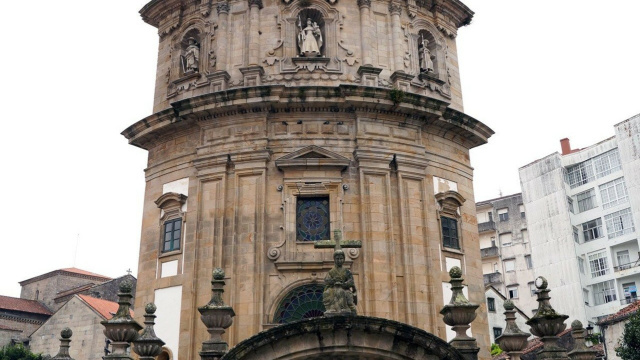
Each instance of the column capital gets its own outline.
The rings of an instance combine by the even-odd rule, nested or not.
[[[261,9],[263,8],[263,1],[261,0],[249,0],[249,5],[250,7],[257,6]]]
[[[228,14],[230,10],[230,7],[229,3],[225,1],[226,2],[219,2],[216,7],[217,9],[218,15],[220,15],[222,13]]]
[[[370,8],[371,6],[371,0],[357,0],[357,3],[360,8],[366,7]]]
[[[389,5],[389,10],[390,14],[395,15],[400,15],[401,13],[402,8],[400,4],[398,4],[391,2]]]

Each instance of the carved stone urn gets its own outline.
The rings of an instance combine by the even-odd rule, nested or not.
[[[475,338],[467,336],[467,331],[470,327],[471,322],[477,317],[475,312],[479,305],[470,303],[463,294],[463,284],[462,271],[459,267],[455,266],[448,272],[451,278],[450,283],[452,287],[452,296],[449,304],[445,305],[440,312],[443,316],[443,321],[453,329],[456,333],[456,337],[449,343],[464,354],[467,359],[477,358],[478,347]]]
[[[112,353],[104,357],[104,359],[121,360],[131,360],[132,358],[127,355],[127,349],[130,345],[130,342],[136,340],[139,336],[138,332],[143,327],[131,317],[130,310],[132,295],[131,293],[132,285],[130,281],[126,280],[120,284],[118,296],[118,301],[119,307],[115,315],[111,319],[100,322],[104,327],[104,335],[111,341],[112,347]]]
[[[537,359],[567,359],[566,350],[557,344],[559,339],[558,334],[562,332],[566,327],[565,321],[569,316],[560,314],[554,310],[549,301],[550,299],[549,294],[548,283],[545,278],[540,276],[535,281],[535,285],[538,290],[537,294],[539,306],[536,314],[531,319],[526,322],[530,327],[531,333],[541,338],[544,345],[543,349],[538,354]]]
[[[216,268],[213,272],[212,289],[212,299],[205,305],[197,309],[201,315],[201,319],[210,335],[210,339],[203,342],[200,354],[202,360],[217,360],[228,351],[228,345],[221,337],[225,330],[232,325],[235,313],[231,306],[226,306],[222,298],[225,283],[224,279],[225,275],[224,271],[220,268]]]
[[[139,360],[152,360],[162,352],[162,346],[166,343],[157,337],[154,330],[156,305],[152,303],[148,303],[145,307],[145,321],[144,319],[145,328],[140,336],[133,343],[133,349],[135,353],[139,355]]]
[[[506,324],[506,328],[502,335],[495,339],[496,342],[502,350],[508,353],[512,360],[519,360],[523,350],[526,348],[528,342],[527,340],[531,335],[530,333],[524,332],[519,329],[516,323],[516,312],[514,304],[511,300],[506,300],[503,305],[505,310]]]

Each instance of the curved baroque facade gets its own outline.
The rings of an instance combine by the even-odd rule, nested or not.
[[[167,343],[167,351],[173,358],[195,359],[207,334],[196,309],[210,299],[211,271],[216,267],[224,268],[228,277],[224,301],[233,307],[237,315],[226,336],[231,346],[277,324],[315,315],[322,311],[317,289],[333,264],[332,251],[313,247],[316,239],[362,240],[362,247],[345,249],[357,291],[357,314],[404,322],[447,340],[447,330],[438,313],[450,295],[447,270],[457,264],[464,270],[471,302],[485,304],[469,149],[486,143],[493,132],[486,125],[463,113],[455,40],[458,28],[469,23],[473,14],[461,1],[421,0],[153,0],[141,10],[143,20],[159,29],[159,48],[154,113],[122,131],[131,144],[149,151],[136,304],[138,308],[153,300],[158,306],[156,331]],[[471,330],[481,349],[480,358],[488,357],[487,317],[480,313]]]

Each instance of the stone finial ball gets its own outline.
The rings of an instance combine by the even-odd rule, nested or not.
[[[460,267],[456,266],[455,266],[450,269],[449,274],[451,278],[461,278],[462,276],[462,271]]]
[[[223,280],[225,276],[225,273],[223,269],[221,268],[215,268],[213,271],[213,279],[216,280]]]
[[[545,277],[540,276],[536,278],[535,283],[536,288],[541,290],[546,289],[547,289],[548,283]]]
[[[157,308],[157,306],[153,303],[147,303],[145,307],[145,312],[148,314],[153,314],[156,312]]]
[[[571,324],[571,328],[575,330],[578,330],[583,329],[583,324],[578,320],[574,320]]]
[[[121,282],[119,286],[119,289],[121,293],[131,293],[133,286],[133,285],[130,280],[126,280],[122,282]]]
[[[514,303],[510,300],[506,300],[503,305],[504,309],[507,310],[514,310],[515,308],[515,307]]]
[[[67,339],[71,338],[72,334],[73,334],[71,329],[67,327],[63,328],[65,329],[62,329],[60,334],[63,339]]]

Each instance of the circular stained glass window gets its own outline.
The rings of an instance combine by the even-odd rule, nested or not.
[[[274,317],[274,323],[282,324],[304,319],[322,316],[325,312],[325,308],[322,301],[324,286],[319,284],[309,284],[297,288],[292,291],[283,299],[278,307]]]
[[[296,239],[299,241],[311,241],[326,240],[330,239],[330,222],[329,201],[329,197],[301,197],[297,199],[296,214]]]

